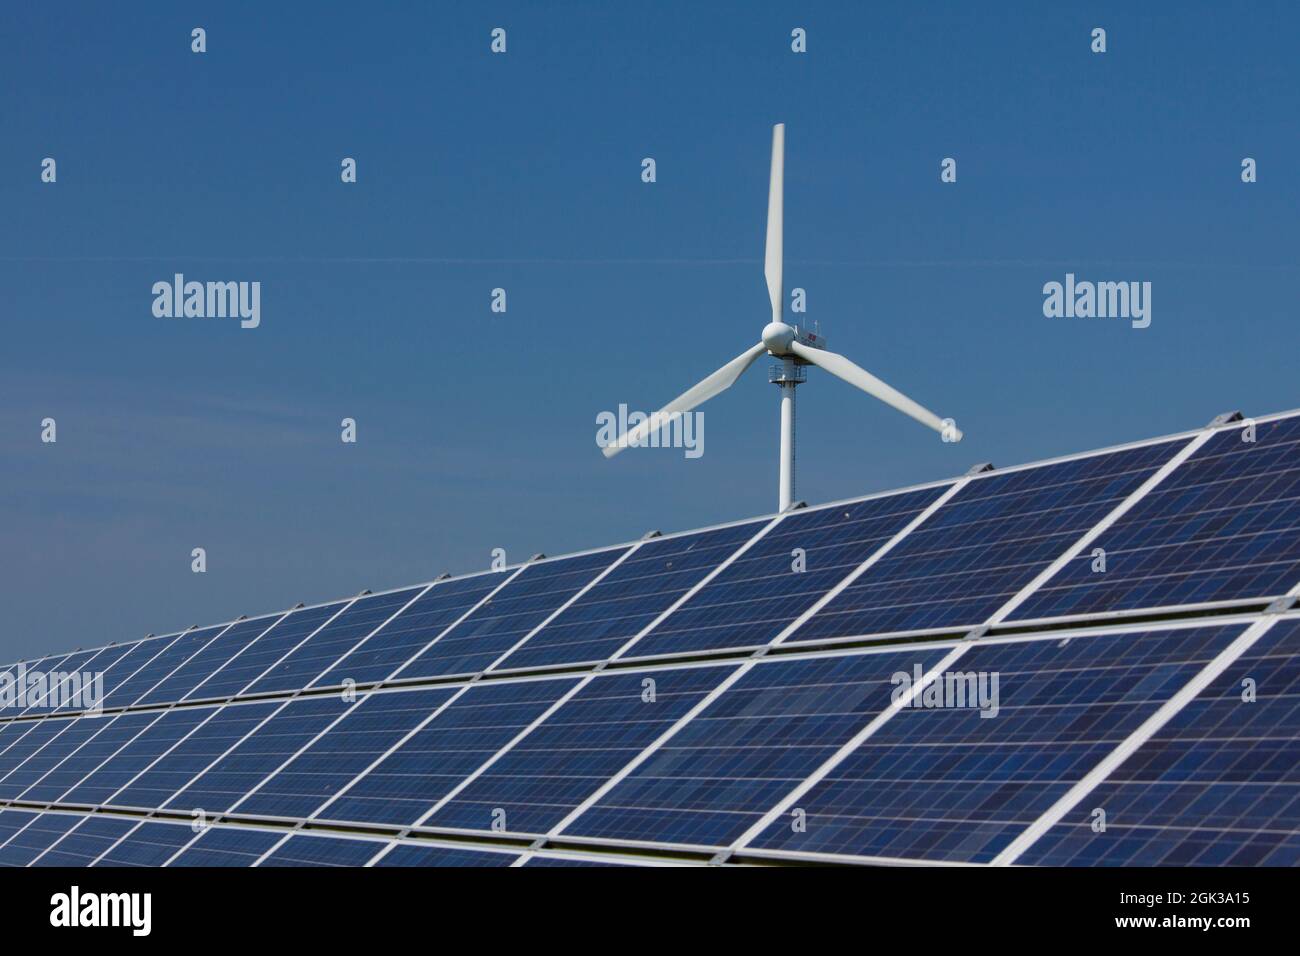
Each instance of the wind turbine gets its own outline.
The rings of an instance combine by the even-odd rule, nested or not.
[[[806,380],[805,366],[814,364],[940,433],[946,441],[961,441],[962,434],[951,419],[944,420],[841,355],[826,350],[823,337],[783,322],[783,220],[784,124],[776,124],[773,133],[764,273],[771,302],[771,320],[762,331],[762,340],[620,436],[616,442],[603,448],[603,454],[609,459],[629,445],[639,445],[652,432],[669,425],[689,411],[730,387],[764,351],[781,360],[781,365],[773,367],[768,379],[780,388],[781,410],[779,488],[779,512],[789,509],[795,496],[795,388]]]

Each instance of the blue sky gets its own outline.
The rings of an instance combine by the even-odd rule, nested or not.
[[[0,323],[1,656],[11,658],[120,640],[483,568],[497,546],[515,561],[769,512],[775,503],[778,400],[764,363],[705,409],[705,455],[643,449],[605,461],[594,444],[598,411],[658,406],[756,341],[769,312],[761,269],[771,124],[787,123],[786,287],[801,286],[829,344],[962,427],[967,440],[955,446],[815,369],[800,394],[799,497],[815,503],[958,474],[979,460],[1010,464],[1191,428],[1232,407],[1257,415],[1300,405],[1293,359],[1297,235],[1300,72],[1293,46],[1300,15],[1285,3],[1180,4],[1173,15],[1121,4],[658,3],[648,4],[83,4],[9,8],[0,37]],[[262,324],[154,318],[150,286],[178,271],[193,279],[261,281]],[[1044,318],[1041,287],[1069,271],[1084,279],[1152,282],[1152,324]],[[341,418],[358,420],[358,444],[339,442]],[[509,31],[504,57],[487,49],[494,26]],[[358,183],[340,183],[342,157],[357,158]],[[190,572],[191,548],[207,549],[208,573]],[[958,182],[940,183],[939,162],[957,158]],[[808,54],[790,52],[792,28],[807,29]],[[189,52],[194,26],[207,29],[208,53]],[[1090,53],[1090,30],[1107,29],[1107,53]],[[45,416],[58,420],[58,443],[39,442]],[[1258,183],[1239,181],[1245,156],[1258,160]],[[489,311],[492,288],[507,289],[507,313]],[[45,156],[57,159],[57,183],[39,182]],[[644,156],[658,162],[654,185],[639,178]]]

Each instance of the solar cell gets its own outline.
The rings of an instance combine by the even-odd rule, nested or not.
[[[1035,865],[1159,865],[1300,866],[1300,619],[1281,620],[1115,770],[1077,806],[1027,850],[1016,862]],[[1104,812],[1104,830],[1096,830],[1098,808]]]
[[[99,696],[102,685],[96,687],[94,674],[102,674],[129,650],[128,645],[106,647],[70,658],[61,665],[62,674],[49,680],[48,694],[21,713],[25,716],[91,708],[102,701]]]
[[[45,743],[0,777],[0,798],[13,799],[40,780],[50,771],[106,725],[107,718],[82,718],[41,721],[42,727],[41,736],[51,732]]]
[[[0,799],[11,799],[33,782],[20,772],[23,765],[52,739],[71,725],[72,719],[55,718],[24,722],[29,725],[15,733],[16,739],[8,746],[0,758]],[[12,778],[13,783],[7,783]]]
[[[1300,416],[1259,423],[1250,434],[1237,427],[1219,432],[1101,536],[1096,543],[1106,554],[1105,572],[1094,572],[1091,553],[1066,564],[1010,616],[1020,621],[1051,616],[1284,595],[1300,578]],[[1252,433],[1256,441],[1242,441]]]
[[[602,660],[612,655],[767,526],[771,521],[759,521],[644,542],[615,569],[504,660],[495,669],[508,669]]]
[[[101,705],[108,706],[107,701],[112,692],[146,665],[175,641],[179,639],[179,634],[166,637],[154,638],[122,645],[126,653],[102,670],[103,698]],[[82,707],[70,705],[56,709],[56,713],[67,713],[83,709]]]
[[[34,716],[50,713],[64,701],[65,697],[61,692],[69,688],[74,673],[79,686],[84,666],[98,655],[98,650],[76,652],[67,656],[47,670],[40,671],[41,679],[34,687],[31,683],[32,673],[29,669],[28,705],[19,711],[19,716]]]
[[[942,689],[936,681],[935,706],[903,707],[796,802],[804,816],[802,827],[794,827],[791,815],[775,820],[751,844],[759,848],[952,862],[988,862],[1244,630],[1240,625],[982,644],[973,642],[946,674]],[[965,690],[968,703],[981,674],[988,689],[997,675],[995,707],[955,706],[955,691]]]
[[[30,705],[43,699],[48,691],[48,685],[43,683],[44,676],[63,667],[75,655],[66,653],[52,655],[29,662],[23,662],[13,665],[5,673],[9,675],[10,689],[14,699],[8,703],[9,717],[14,718],[20,716],[26,712]]]
[[[4,846],[11,838],[39,816],[39,812],[13,809],[6,809],[0,812],[0,847]]]
[[[1137,447],[971,479],[954,497],[905,538],[900,545],[837,596],[790,637],[793,641],[981,624],[1155,472],[1185,444],[1185,440]]]

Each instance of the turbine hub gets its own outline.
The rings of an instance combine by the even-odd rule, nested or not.
[[[774,355],[783,356],[789,351],[789,347],[796,337],[796,332],[794,328],[784,322],[771,322],[763,329],[762,340],[767,349]]]

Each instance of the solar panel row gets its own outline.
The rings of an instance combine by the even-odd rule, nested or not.
[[[57,675],[0,726],[0,859],[78,859],[111,838],[102,860],[187,865],[353,862],[372,841],[219,825],[201,831],[139,814],[409,829],[473,837],[474,849],[386,842],[381,860],[456,860],[455,853],[541,866],[574,862],[490,846],[504,834],[575,845],[676,848],[688,854],[947,862],[1296,862],[1294,651],[1284,640],[1298,621],[1257,609],[1300,585],[1300,418],[1285,417],[744,522],[158,638],[48,658],[28,667]],[[1216,623],[1097,627],[1104,612],[1203,603],[1253,602]],[[989,623],[1088,614],[1072,631],[954,640]],[[81,669],[102,673],[106,714],[80,714],[57,695]],[[1272,707],[1245,712],[1229,706],[1242,667],[1267,675]],[[1171,736],[1203,709],[1217,736],[1192,742]],[[834,644],[912,634],[911,644],[837,650]],[[138,816],[39,812],[49,806]],[[730,658],[701,661],[690,656],[726,651]],[[1248,745],[1268,739],[1269,760]],[[1114,828],[1096,831],[1097,808]]]
[[[1117,630],[774,656],[744,662],[657,666],[578,677],[525,677],[448,687],[396,689],[363,695],[353,703],[336,696],[238,703],[105,718],[50,718],[34,723],[45,743],[27,741],[0,785],[5,800],[128,811],[163,811],[207,819],[223,814],[347,825],[370,824],[472,833],[487,839],[542,836],[632,845],[951,862],[989,862],[1241,636],[1250,621],[1217,625]],[[1262,803],[1224,796],[1222,817],[1178,827],[1189,840],[1243,827],[1268,845],[1270,862],[1287,861],[1290,844],[1270,836],[1297,828],[1295,729],[1275,716],[1300,714],[1294,653],[1300,618],[1272,616],[1268,632],[1211,691],[1224,697],[1243,666],[1274,701],[1261,719],[1277,733],[1276,755],[1262,766],[1238,765],[1239,779],[1196,780],[1207,792],[1230,786],[1273,789]],[[899,705],[898,690],[938,667],[937,697]],[[1107,798],[1116,825],[1152,799],[1140,790]],[[1233,716],[1223,700],[1215,719],[1251,742],[1255,710]],[[35,843],[40,828],[18,841],[14,853]],[[236,852],[212,843],[204,853]]]
[[[960,482],[806,511],[520,567],[506,576],[489,573],[159,639],[42,661],[30,670],[102,669],[108,709],[384,681],[599,662],[636,637],[635,657],[648,657],[761,645],[795,624],[799,641],[979,626],[1188,444],[1166,441],[966,479]],[[1205,600],[1249,600],[1278,596],[1300,573],[1300,424],[1294,418],[1262,423],[1245,443],[1236,427],[1217,433],[1108,529],[1098,544],[1108,553],[1106,574],[1097,575],[1091,550],[1072,559],[1008,616],[1019,621],[1085,609],[1087,613]],[[871,558],[905,526],[909,533],[877,561]],[[1165,585],[1181,587],[1172,603],[1162,599]],[[41,713],[36,703],[20,714]]]

